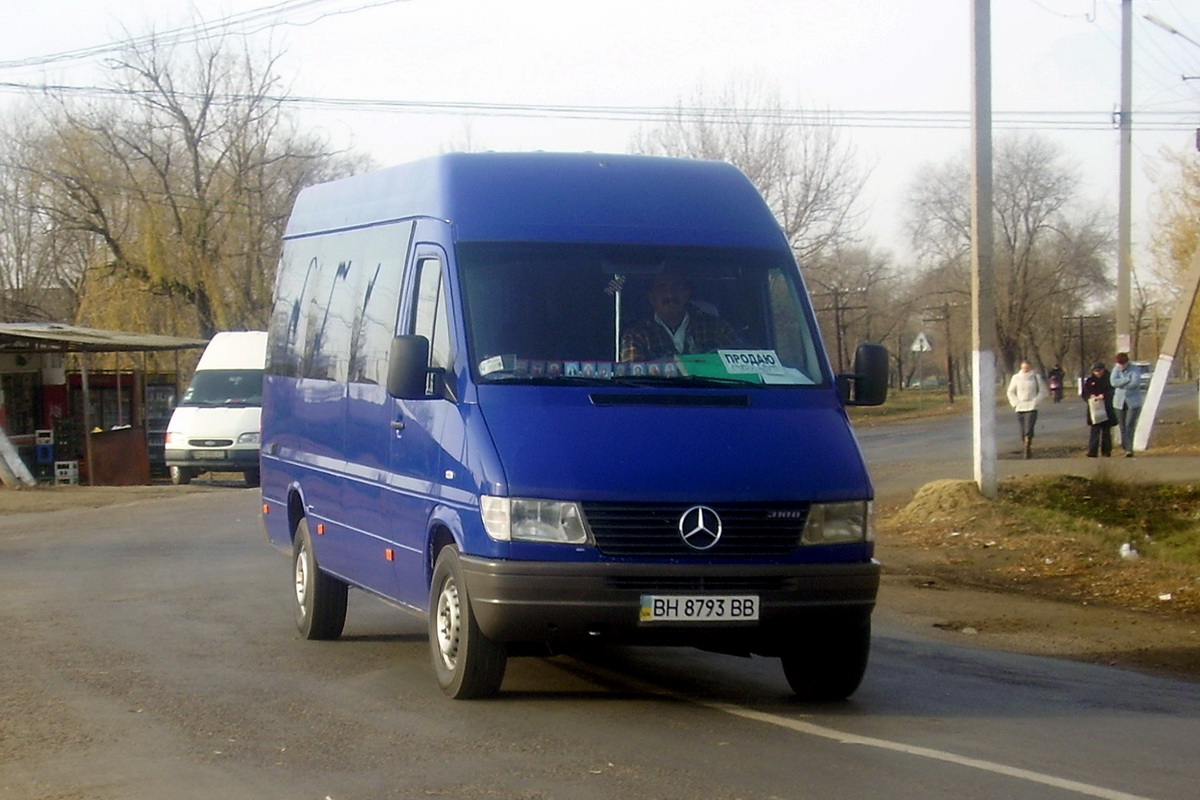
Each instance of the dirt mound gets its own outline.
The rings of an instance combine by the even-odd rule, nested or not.
[[[966,516],[972,516],[988,508],[990,503],[979,491],[977,485],[972,481],[960,480],[938,480],[925,485],[919,489],[911,501],[890,518],[895,524],[904,526],[926,524],[936,522],[946,522]]]

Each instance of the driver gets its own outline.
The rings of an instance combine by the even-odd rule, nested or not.
[[[652,316],[626,327],[621,339],[621,358],[622,362],[651,361],[671,358],[678,354],[691,354],[713,352],[719,348],[735,346],[737,336],[728,324],[716,316],[702,310],[691,302],[691,287],[687,279],[677,272],[665,271],[655,276],[646,294],[653,311]]]

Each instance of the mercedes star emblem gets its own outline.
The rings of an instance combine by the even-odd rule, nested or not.
[[[693,506],[685,511],[681,516],[679,522],[679,532],[684,543],[696,550],[707,550],[713,547],[720,539],[722,532],[722,525],[719,515],[712,509],[706,506]]]

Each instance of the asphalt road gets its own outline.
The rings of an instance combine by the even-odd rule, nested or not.
[[[345,637],[337,642],[302,642],[292,624],[290,563],[268,547],[259,529],[257,491],[232,488],[131,506],[6,517],[0,529],[0,798],[222,798],[581,798],[844,798],[894,800],[1061,798],[1188,800],[1196,796],[1196,742],[1200,740],[1200,690],[1196,685],[1100,667],[949,646],[897,625],[880,625],[867,680],[850,702],[826,706],[794,703],[776,661],[736,659],[677,649],[616,650],[600,660],[514,659],[498,700],[460,703],[443,698],[434,682],[422,623],[355,591]]]

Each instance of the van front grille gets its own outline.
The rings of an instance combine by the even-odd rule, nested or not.
[[[647,593],[665,592],[676,593],[761,593],[782,591],[795,583],[795,579],[786,577],[717,577],[613,576],[606,579],[606,584],[610,587]]]
[[[233,439],[190,439],[187,443],[193,447],[209,448],[218,447],[227,447],[233,444]]]
[[[711,558],[720,559],[774,557],[787,555],[799,546],[809,507],[808,503],[750,504],[702,504],[720,517],[721,531],[718,541],[707,549],[696,549],[685,542],[680,530],[682,516],[698,504],[634,504],[599,502],[585,502],[581,506],[600,553],[614,557]]]

